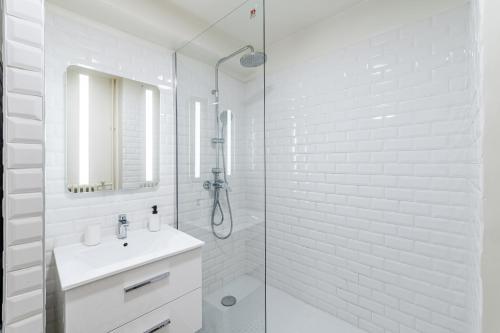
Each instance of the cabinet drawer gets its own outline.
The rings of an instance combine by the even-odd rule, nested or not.
[[[176,256],[151,263],[65,292],[64,299],[65,306],[64,321],[65,331],[70,333],[89,332],[97,333],[110,331],[160,307],[192,291],[201,287],[201,249],[196,249]]]
[[[202,298],[201,289],[198,289],[149,313],[112,331],[111,333],[192,333],[201,329],[202,323],[201,309],[202,303]]]

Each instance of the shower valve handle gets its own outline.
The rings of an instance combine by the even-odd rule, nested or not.
[[[225,189],[227,185],[224,181],[220,180],[217,180],[212,183],[212,187],[214,187],[216,189]]]
[[[203,187],[205,190],[209,190],[213,189],[215,190],[219,189],[231,191],[231,189],[229,185],[225,182],[221,180],[211,181],[208,180],[203,183]]]

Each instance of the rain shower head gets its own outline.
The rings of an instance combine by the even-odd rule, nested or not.
[[[244,67],[248,68],[252,68],[257,67],[265,63],[267,57],[265,53],[256,51],[258,52],[251,52],[244,55],[240,58],[240,64]]]
[[[264,64],[266,62],[267,58],[266,54],[262,52],[256,51],[252,45],[247,45],[224,57],[218,60],[215,65],[215,88],[212,93],[218,98],[217,94],[219,87],[219,68],[222,64],[236,56],[246,51],[249,51],[249,53],[243,55],[240,59],[240,63],[243,67],[248,68],[254,68]]]

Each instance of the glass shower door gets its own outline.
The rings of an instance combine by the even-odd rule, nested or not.
[[[265,332],[265,237],[264,136],[264,62],[263,3],[259,1],[247,1],[175,53],[177,87],[176,91],[177,125],[178,228],[205,242],[203,249],[203,332],[212,333]]]

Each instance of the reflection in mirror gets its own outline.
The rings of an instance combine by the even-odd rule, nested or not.
[[[118,176],[118,187],[125,190],[136,189],[144,187],[152,187],[156,186],[158,182],[159,154],[158,150],[159,146],[158,142],[159,134],[159,91],[157,87],[126,79],[121,79],[118,83],[118,89],[117,100],[119,112],[119,125],[120,149],[118,149],[118,159],[119,163]]]
[[[119,189],[128,190],[155,187],[159,182],[159,91],[157,87],[139,82],[106,74],[72,65],[67,72],[66,163],[66,183],[68,191],[75,193],[84,192],[110,191]]]
[[[67,107],[66,130],[66,173],[68,190],[72,192],[83,192],[109,190],[114,189],[113,159],[114,103],[113,99],[115,84],[113,77],[107,75],[77,67],[69,67],[67,73],[67,93],[66,97]]]

